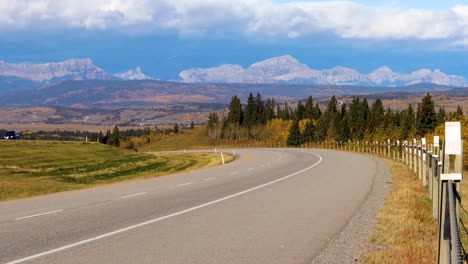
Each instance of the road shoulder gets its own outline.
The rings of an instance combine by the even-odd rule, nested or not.
[[[376,159],[377,169],[372,189],[367,199],[362,205],[357,212],[351,219],[346,227],[341,232],[331,239],[326,247],[312,262],[313,264],[332,263],[356,263],[359,257],[366,249],[368,243],[368,239],[376,221],[376,215],[378,210],[383,204],[388,193],[391,188],[391,177],[389,169],[383,160]]]

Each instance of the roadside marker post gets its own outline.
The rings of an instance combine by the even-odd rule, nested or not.
[[[421,141],[421,153],[422,157],[421,162],[422,166],[421,167],[421,172],[423,180],[423,186],[427,186],[427,165],[426,161],[427,149],[426,138],[422,138]]]
[[[224,166],[225,164],[225,162],[223,152],[219,152],[221,153],[222,163]]]

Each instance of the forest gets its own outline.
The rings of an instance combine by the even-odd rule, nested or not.
[[[367,98],[361,99],[355,96],[349,105],[339,102],[335,96],[331,97],[327,105],[322,110],[310,95],[304,103],[300,101],[293,108],[286,103],[282,104],[276,104],[274,99],[263,100],[260,94],[254,96],[251,92],[246,103],[242,104],[238,96],[233,96],[229,105],[228,114],[221,118],[217,113],[210,113],[206,130],[208,136],[213,140],[220,140],[252,139],[272,143],[285,141],[290,146],[298,146],[307,143],[329,140],[334,140],[339,142],[369,140],[405,139],[423,136],[434,131],[437,126],[449,120],[464,120],[463,110],[459,105],[456,111],[447,113],[444,108],[440,107],[436,110],[435,103],[431,95],[427,93],[416,107],[410,104],[403,111],[395,111],[389,108],[384,108],[382,100],[378,98],[369,105]]]

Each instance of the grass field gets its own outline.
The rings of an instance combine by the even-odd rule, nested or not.
[[[195,130],[177,134],[167,135],[163,137],[159,136],[157,141],[137,147],[143,151],[167,151],[172,150],[195,149],[202,149],[225,148],[229,149],[231,148],[264,147],[278,147],[278,145],[273,146],[260,141],[247,139],[237,140],[215,140],[213,143],[208,136],[204,132],[203,128],[196,128]],[[280,146],[284,147],[284,143]]]
[[[386,160],[387,164],[391,170],[393,187],[387,197],[383,206],[379,210],[377,217],[377,221],[370,239],[372,246],[370,250],[364,254],[360,260],[365,263],[435,263],[437,254],[437,220],[432,217],[432,203],[427,196],[427,190],[423,187],[417,176],[404,165],[393,161]]]
[[[216,165],[222,163],[219,154],[186,153],[149,155],[111,147],[103,144],[78,142],[21,141],[0,141],[0,200],[19,198],[83,188],[132,179],[154,177],[170,173]],[[232,156],[225,156],[227,161],[232,160]]]

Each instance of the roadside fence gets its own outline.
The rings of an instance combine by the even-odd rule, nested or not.
[[[385,157],[402,163],[406,165],[417,174],[422,185],[428,189],[428,196],[432,203],[433,218],[438,219],[438,264],[463,263],[464,256],[460,238],[459,226],[460,222],[461,184],[463,177],[463,142],[461,138],[461,129],[460,122],[445,122],[445,140],[440,140],[439,136],[434,136],[433,144],[427,144],[426,138],[408,140],[364,142],[347,142],[327,141],[308,144],[307,147],[340,150],[364,153]]]

